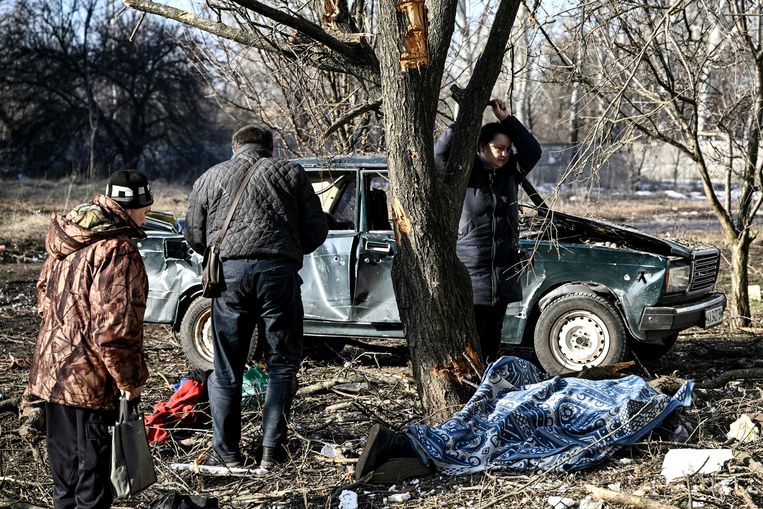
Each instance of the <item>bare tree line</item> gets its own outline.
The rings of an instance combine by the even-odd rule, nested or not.
[[[218,112],[205,97],[204,86],[186,56],[183,46],[185,36],[175,27],[154,19],[141,20],[138,13],[120,12],[121,4],[91,0],[62,1],[17,0],[4,5],[0,28],[0,60],[3,70],[0,80],[3,100],[0,104],[0,149],[3,174],[52,177],[73,174],[88,178],[105,175],[122,167],[139,167],[156,176],[183,179],[189,167],[206,166],[221,156],[220,144],[227,140],[218,133]]]

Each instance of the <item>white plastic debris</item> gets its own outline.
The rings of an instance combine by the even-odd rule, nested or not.
[[[601,500],[593,500],[591,496],[588,496],[581,500],[579,504],[578,509],[604,509],[604,502]]]
[[[697,473],[706,474],[717,472],[723,467],[723,465],[733,457],[733,452],[729,449],[670,449],[666,455],[663,462],[661,474],[670,482],[688,475],[692,475]]]
[[[343,490],[339,496],[339,509],[358,509],[358,496],[356,492],[349,490]]]
[[[617,492],[621,491],[621,483],[619,482],[615,482],[617,483],[612,483],[607,485],[607,488],[612,491],[617,491]]]
[[[736,440],[743,443],[747,443],[755,441],[760,438],[760,434],[756,425],[747,414],[742,414],[737,420],[730,425],[730,429],[726,436],[728,440]]]
[[[390,503],[402,503],[408,501],[411,497],[411,493],[398,493],[387,496],[385,500]]]
[[[625,465],[631,464],[634,461],[630,458],[621,458],[620,460],[619,458],[619,463]]]
[[[730,496],[734,490],[732,485],[734,481],[730,479],[724,479],[717,483],[716,483],[713,489],[725,496]]]
[[[554,496],[550,496],[547,501],[549,506],[553,509],[566,509],[574,507],[576,505],[575,501],[571,498],[567,497]]]
[[[333,444],[324,444],[320,452],[321,455],[328,458],[340,458],[344,457],[343,454],[337,445]]]

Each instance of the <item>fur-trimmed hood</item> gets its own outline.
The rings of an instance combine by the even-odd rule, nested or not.
[[[76,207],[65,216],[53,213],[45,242],[46,250],[50,256],[61,259],[95,242],[118,235],[124,235],[135,238],[146,238],[145,233],[130,217],[124,209],[115,201],[102,194],[96,194],[91,202],[82,204]]]

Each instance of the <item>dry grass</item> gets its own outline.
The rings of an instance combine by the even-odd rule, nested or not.
[[[24,252],[40,249],[48,226],[51,213],[65,213],[78,204],[91,200],[95,194],[104,192],[107,181],[103,180],[87,182],[81,182],[71,179],[63,179],[56,181],[30,179],[21,181],[4,181],[0,183],[0,244],[4,244],[9,249]],[[190,188],[158,181],[150,183],[155,195],[154,209],[173,213],[180,216],[185,214],[187,199]]]

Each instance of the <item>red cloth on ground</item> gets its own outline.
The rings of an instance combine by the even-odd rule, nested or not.
[[[204,384],[192,379],[184,381],[178,389],[171,397],[168,402],[159,402],[154,405],[154,413],[144,419],[147,427],[149,443],[161,442],[167,439],[169,434],[166,428],[169,423],[175,425],[183,421],[192,421],[197,416],[194,407],[204,390]]]

